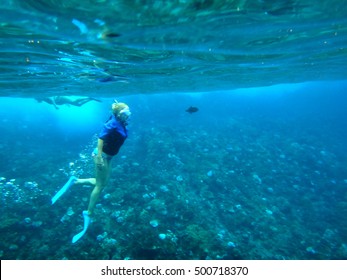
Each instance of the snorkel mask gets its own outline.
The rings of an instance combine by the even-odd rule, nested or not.
[[[118,113],[118,117],[122,122],[126,122],[129,118],[131,115],[131,113],[129,107],[127,107],[123,109]]]
[[[117,113],[117,117],[120,121],[126,125],[127,124],[126,120],[127,121],[131,115],[130,109],[129,108],[126,104],[122,103],[120,103],[116,100],[114,100],[114,104],[121,104],[126,107],[122,109]]]

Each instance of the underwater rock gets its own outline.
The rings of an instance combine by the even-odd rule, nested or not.
[[[339,249],[340,253],[341,254],[343,259],[347,259],[347,245],[343,243],[340,247]]]
[[[151,198],[156,198],[156,193],[154,192],[149,192],[151,193],[147,193],[142,196],[142,197],[146,199]]]
[[[220,230],[217,235],[218,239],[223,240],[225,236],[226,232],[225,230]]]
[[[112,247],[117,244],[117,240],[113,238],[106,238],[104,241],[105,245],[108,247]]]
[[[60,220],[62,223],[66,223],[65,222],[70,220],[70,216],[69,216],[65,214]]]
[[[105,232],[102,234],[97,235],[97,239],[96,237],[97,241],[101,241],[105,239],[108,235],[108,234],[109,233]]]
[[[111,217],[115,219],[117,223],[123,223],[125,220],[127,216],[125,211],[115,210],[117,211],[112,212]]]
[[[179,176],[176,176],[176,181],[181,182],[183,181],[183,177],[181,175],[177,175]]]
[[[316,254],[317,253],[315,249],[312,247],[310,246],[306,248],[306,252],[310,253],[311,254]]]
[[[160,188],[161,191],[164,192],[168,192],[169,190],[167,186],[165,185],[161,185]]]
[[[159,239],[163,240],[166,239],[166,234],[162,233],[161,233],[157,236],[159,236]]]
[[[107,237],[109,233],[105,232],[103,234],[99,234],[97,237],[97,239],[100,243],[101,241],[101,247],[104,249],[109,249],[113,247],[118,243],[116,239]]]
[[[34,221],[32,224],[32,225],[34,228],[38,228],[44,223],[42,221]]]
[[[14,251],[14,250],[18,250],[19,246],[18,248],[18,245],[14,244],[12,244],[9,246],[9,250]]]
[[[262,180],[257,174],[253,174],[252,177],[257,183],[262,184]]]
[[[234,242],[229,241],[227,244],[228,247],[231,248],[235,248],[236,246]]]
[[[331,241],[338,239],[336,238],[337,234],[338,231],[336,230],[326,229],[322,237],[322,239],[328,242],[333,242]]]
[[[268,187],[267,190],[269,193],[273,193],[274,191],[275,190],[271,187]]]
[[[151,226],[155,228],[159,226],[159,224],[158,220],[151,220],[150,223]]]
[[[150,209],[151,209],[156,212],[161,214],[166,215],[168,211],[167,210],[166,205],[164,200],[156,199],[154,199],[150,201],[149,205]]]
[[[31,189],[39,187],[37,186],[39,185],[35,182],[32,182],[28,181],[30,182],[25,182],[24,185],[26,188],[30,188]]]
[[[72,207],[69,207],[66,213],[67,216],[71,216],[74,215],[75,212],[73,211]]]

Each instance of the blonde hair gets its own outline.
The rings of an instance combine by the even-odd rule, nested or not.
[[[128,107],[128,105],[124,103],[116,103],[116,104],[112,106],[113,114],[117,115],[122,109],[123,111],[123,109]]]

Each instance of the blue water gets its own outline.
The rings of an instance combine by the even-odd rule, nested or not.
[[[73,187],[54,205],[50,206],[50,199],[67,180],[69,175],[76,174],[81,178],[93,176],[93,165],[90,154],[95,145],[95,136],[108,116],[110,100],[104,99],[102,103],[90,102],[82,107],[62,106],[57,111],[53,106],[26,99],[3,98],[1,112],[1,178],[1,255],[2,259],[264,259],[347,259],[346,241],[347,227],[345,217],[347,210],[347,149],[345,144],[347,139],[345,110],[347,103],[345,93],[347,86],[345,82],[329,83],[312,83],[237,90],[228,92],[192,94],[126,96],[120,100],[128,103],[133,113],[129,126],[129,137],[114,161],[111,181],[103,193],[96,210],[95,219],[86,235],[76,244],[71,244],[71,237],[81,230],[82,222],[81,212],[86,209],[91,189],[87,187]],[[198,106],[199,112],[190,114],[185,111],[190,106]]]
[[[346,0],[315,1],[193,0],[182,1],[114,0],[110,1],[48,0],[5,0],[0,3],[1,22],[0,27],[0,152],[0,259],[149,259],[347,259],[347,169],[346,67],[347,23]],[[92,222],[85,236],[73,245],[70,239],[83,228],[82,211],[86,209],[92,188],[72,186],[52,207],[51,199],[72,175],[82,178],[95,176],[91,154],[96,145],[97,135],[110,114],[110,106],[114,98],[130,105],[132,114],[129,126],[129,137],[114,160],[110,181],[98,202]],[[54,106],[36,100],[53,96],[96,98],[101,102],[91,101],[80,107],[64,105]],[[191,105],[199,110],[191,114],[186,111]]]
[[[106,0],[82,2],[78,0],[45,1],[29,0],[5,0],[0,3],[2,23],[0,27],[1,51],[0,96],[34,97],[52,95],[81,95],[111,97],[118,95],[187,92],[200,92],[258,87],[290,83],[303,83],[313,81],[333,81],[346,79],[347,12],[345,0],[323,0],[318,3],[314,0],[195,0],[173,1],[139,0]]]

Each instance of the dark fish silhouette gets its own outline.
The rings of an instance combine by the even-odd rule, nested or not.
[[[194,113],[198,111],[199,109],[196,107],[191,106],[185,111],[191,114],[192,113]]]
[[[120,34],[111,32],[109,33],[104,33],[103,36],[106,37],[111,38],[115,38],[121,36]]]
[[[118,82],[125,81],[128,79],[125,76],[117,75],[108,74],[106,77],[99,78],[96,80],[103,83],[112,82]],[[107,73],[108,70],[106,68],[105,72]]]

